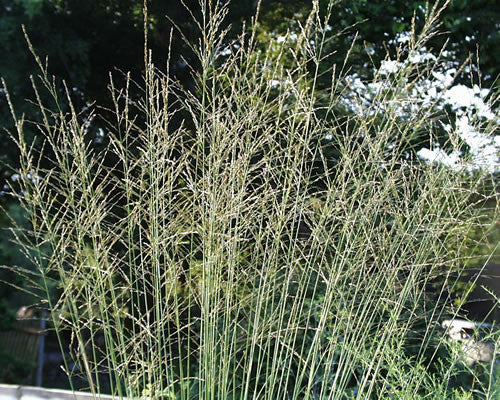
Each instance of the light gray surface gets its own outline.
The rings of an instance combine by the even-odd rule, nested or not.
[[[0,384],[0,400],[90,400],[94,399],[93,393],[77,392],[55,389],[49,389],[34,387]],[[119,399],[116,397],[105,395],[101,395],[96,398],[105,400]]]

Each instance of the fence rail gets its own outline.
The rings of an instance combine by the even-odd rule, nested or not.
[[[0,348],[6,353],[16,358],[17,360],[32,364],[36,363],[38,356],[38,350],[41,338],[45,332],[39,329],[40,324],[39,320],[24,320],[16,321],[13,327],[6,331],[0,331]]]

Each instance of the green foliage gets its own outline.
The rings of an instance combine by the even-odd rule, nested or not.
[[[12,267],[14,265],[25,267],[29,264],[21,253],[22,248],[15,244],[15,236],[8,230],[17,224],[26,227],[26,216],[19,204],[9,204],[8,210],[2,210],[0,216],[0,226],[3,226],[3,231],[0,237],[0,330],[9,329],[15,319],[16,307],[25,304],[19,304],[19,298],[25,299],[28,303],[34,299],[20,295],[18,289],[23,288],[28,289],[28,280],[24,279],[19,273],[16,273]],[[13,299],[17,294],[18,300],[14,305]]]
[[[17,5],[21,5],[23,9],[25,14],[30,18],[32,18],[37,15],[41,13],[42,11],[44,0],[16,0],[13,2]]]
[[[443,272],[460,271],[471,253],[471,233],[481,229],[481,222],[498,216],[498,200],[481,188],[484,171],[474,175],[420,162],[409,153],[439,134],[435,108],[415,107],[402,118],[400,104],[411,103],[415,76],[430,76],[443,60],[423,65],[408,64],[390,77],[370,73],[389,53],[401,61],[420,48],[439,45],[437,9],[424,9],[423,2],[341,2],[329,9],[323,1],[311,12],[310,2],[276,3],[263,7],[260,21],[241,32],[226,25],[255,12],[248,3],[210,10],[188,1],[188,10],[168,6],[170,19],[163,19],[166,3],[152,2],[148,16],[153,57],[143,61],[143,14],[138,1],[67,1],[17,1],[0,21],[0,41],[18,40],[8,60],[0,66],[15,101],[24,97],[26,87],[21,77],[33,69],[34,61],[24,53],[17,27],[20,21],[26,24],[36,54],[49,54],[53,72],[67,79],[68,92],[38,59],[37,103],[20,109],[15,103],[18,150],[21,156],[19,198],[33,226],[19,232],[39,279],[32,280],[45,292],[56,330],[72,332],[74,361],[94,392],[159,398],[202,399],[444,398],[468,396],[470,382],[481,382],[478,397],[494,393],[485,383],[492,375],[463,370],[455,353],[443,350],[444,339],[435,324],[450,310],[425,291]],[[349,88],[347,73],[358,72],[366,82],[386,82],[365,113],[350,113],[339,100]],[[383,43],[411,26],[415,12],[415,34],[406,46]],[[456,2],[442,15],[446,24],[466,23],[451,13],[465,6]],[[495,204],[489,216],[474,207],[479,197]],[[115,66],[132,71],[127,77],[115,73],[109,86],[107,71]],[[472,121],[480,131],[494,132],[498,125]],[[458,151],[456,131],[442,141]],[[173,26],[180,28],[185,38],[170,37]],[[95,120],[94,98],[103,106]],[[439,282],[437,293],[446,288],[446,282]],[[352,42],[355,29],[360,40]]]
[[[439,323],[451,311],[442,297],[446,282],[433,295],[426,290],[443,272],[462,271],[468,248],[460,245],[480,221],[473,199],[481,194],[486,171],[474,175],[405,157],[417,129],[435,135],[434,108],[412,107],[402,119],[400,104],[413,103],[412,76],[431,74],[441,60],[421,66],[410,63],[387,79],[377,74],[371,82],[387,82],[366,112],[347,114],[338,103],[349,76],[333,64],[320,69],[329,42],[319,6],[308,14],[306,4],[293,23],[302,28],[293,39],[272,41],[258,22],[247,29],[256,36],[242,35],[228,54],[219,56],[228,42],[230,31],[224,30],[228,9],[214,3],[212,10],[202,1],[190,24],[199,26],[203,40],[199,47],[185,37],[196,67],[189,86],[156,68],[148,56],[142,84],[127,76],[122,88],[113,77],[109,85],[112,108],[101,112],[107,123],[102,152],[89,145],[88,125],[67,91],[64,102],[44,63],[39,61],[41,80],[37,105],[43,121],[36,123],[44,150],[30,146],[24,117],[17,120],[17,141],[21,158],[19,198],[33,225],[20,236],[37,272],[57,332],[71,331],[73,360],[95,394],[109,391],[117,396],[190,399],[403,399],[460,397],[465,384],[450,379],[463,373],[458,352],[448,351]],[[409,42],[395,50],[405,55],[420,48],[435,37],[439,9],[427,9],[426,21]],[[477,119],[472,121],[478,129],[490,134],[499,126]],[[474,382],[487,382],[491,375],[472,371],[469,375]],[[478,385],[478,398],[493,395],[492,386]],[[319,84],[324,72],[335,85],[327,92]],[[450,148],[458,149],[457,131],[450,131]],[[54,281],[61,285],[58,294],[51,290]],[[489,338],[498,342],[498,331]],[[349,58],[348,50],[338,57]],[[49,96],[52,108],[43,101]]]
[[[29,379],[30,375],[33,370],[34,366],[32,365],[27,365],[24,361],[22,362],[5,353],[0,349],[0,364],[2,367],[0,370],[0,381],[5,384],[30,384]]]

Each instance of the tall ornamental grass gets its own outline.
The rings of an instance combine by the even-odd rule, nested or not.
[[[370,106],[357,113],[341,113],[347,87],[345,66],[324,67],[325,21],[319,15],[317,1],[294,46],[279,42],[263,46],[256,40],[257,21],[222,58],[226,43],[222,24],[227,8],[201,0],[200,43],[188,43],[199,59],[192,89],[184,89],[168,71],[157,70],[146,51],[144,80],[138,83],[126,76],[122,87],[112,75],[109,90],[115,109],[88,111],[84,119],[72,104],[70,89],[63,96],[41,60],[39,82],[33,85],[39,103],[38,146],[29,144],[25,135],[27,120],[17,117],[17,141],[21,155],[19,199],[31,218],[32,231],[17,231],[35,265],[56,332],[70,335],[72,358],[64,366],[70,378],[82,375],[95,395],[108,391],[121,398],[230,400],[265,399],[441,399],[495,396],[493,365],[474,366],[469,395],[455,388],[457,374],[466,367],[458,352],[449,351],[439,322],[459,313],[446,301],[453,277],[463,269],[468,234],[481,220],[475,205],[487,176],[425,163],[413,156],[409,144],[417,131],[432,136],[439,127],[431,107],[421,105],[411,96],[416,81],[430,75],[440,60],[418,65],[410,63],[389,78],[376,74],[374,82],[384,82]],[[426,25],[396,52],[401,59],[421,48],[436,31],[440,7],[428,7]],[[100,151],[88,141],[93,122],[104,126]],[[328,91],[315,89],[323,74],[331,75],[332,86]],[[458,149],[460,142],[457,131],[450,131],[450,148]],[[40,102],[44,90],[53,96],[52,108]],[[476,126],[487,134],[499,127],[491,123]]]

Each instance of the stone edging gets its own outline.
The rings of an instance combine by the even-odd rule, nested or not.
[[[83,392],[74,392],[66,390],[52,389],[15,385],[0,384],[0,400],[93,400],[94,398],[93,393]],[[108,395],[97,395],[97,399],[108,400],[118,399],[119,398]]]

